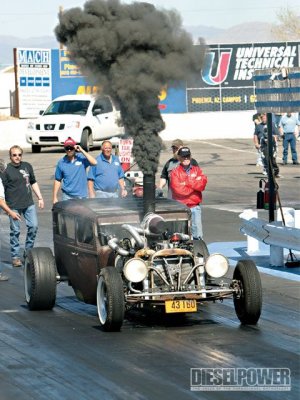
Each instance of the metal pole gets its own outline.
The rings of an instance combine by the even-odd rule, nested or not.
[[[274,174],[272,170],[273,168],[272,157],[273,159],[273,133],[276,134],[273,131],[272,126],[273,128],[272,119],[272,113],[267,113],[267,123],[268,139],[267,143],[268,147],[267,156],[268,154],[267,163],[268,167],[267,171],[268,171],[269,193],[269,222],[273,222],[275,219],[275,213],[274,215],[275,205],[274,201],[275,193],[275,189]]]

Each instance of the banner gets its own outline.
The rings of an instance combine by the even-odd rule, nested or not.
[[[17,48],[15,54],[15,65],[17,88],[18,96],[19,118],[25,118],[36,117],[39,113],[40,110],[44,110],[48,106],[52,99],[51,76],[51,49],[27,49]]]
[[[248,110],[255,109],[255,98],[253,76],[255,70],[270,68],[291,68],[299,66],[299,42],[284,42],[280,43],[275,43],[211,45],[206,53],[205,62],[200,76],[187,83],[187,106],[188,112],[211,111],[223,111]]]

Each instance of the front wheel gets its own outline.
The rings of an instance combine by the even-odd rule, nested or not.
[[[92,135],[89,131],[88,129],[84,129],[82,133],[80,144],[80,145],[84,150],[88,152],[92,146],[93,145],[92,140]]]
[[[120,274],[114,267],[106,267],[101,270],[97,287],[97,307],[100,323],[105,331],[119,331],[123,323],[125,306],[123,284]]]
[[[57,275],[55,261],[54,257],[50,248],[33,248],[29,250],[26,255],[24,271],[24,277],[25,295],[26,301],[30,310],[49,310],[53,308],[56,298],[56,288],[57,284],[56,275]]]
[[[262,289],[260,275],[254,262],[250,260],[240,260],[238,263],[234,271],[233,278],[237,289],[238,289],[233,298],[235,310],[238,317],[242,324],[248,324],[252,325],[256,324],[260,317],[262,306]]]
[[[32,153],[40,153],[41,151],[41,146],[39,145],[32,145]]]

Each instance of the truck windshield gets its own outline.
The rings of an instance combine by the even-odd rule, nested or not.
[[[56,101],[52,102],[48,108],[46,110],[43,115],[65,114],[67,114],[86,115],[90,102],[91,101],[85,100],[66,100],[62,101]]]

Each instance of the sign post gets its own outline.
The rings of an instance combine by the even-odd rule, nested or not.
[[[271,162],[273,155],[273,134],[272,113],[267,112],[267,129],[268,133],[267,144],[267,152],[268,156],[267,163],[268,167],[267,172],[268,172],[269,192],[269,222],[271,222],[275,220],[275,215],[274,211],[276,207],[276,203],[275,205],[276,200],[275,195],[275,185],[273,169],[273,163]]]

